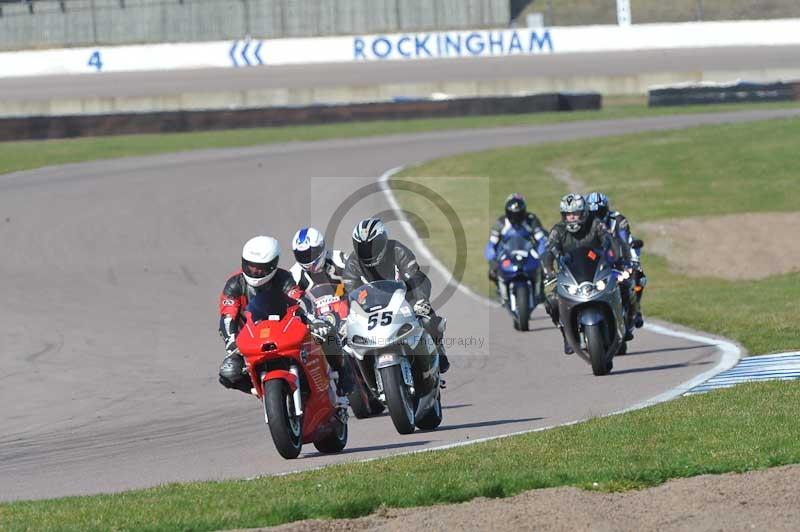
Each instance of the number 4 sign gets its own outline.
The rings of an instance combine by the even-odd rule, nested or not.
[[[101,54],[99,50],[95,50],[90,56],[87,66],[95,68],[98,72],[102,70],[103,65],[101,57]]]

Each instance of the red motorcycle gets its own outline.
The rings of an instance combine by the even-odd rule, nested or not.
[[[348,439],[347,410],[337,405],[336,387],[331,375],[331,371],[321,347],[311,337],[298,305],[277,305],[269,300],[269,295],[265,292],[251,299],[244,314],[246,321],[237,336],[237,345],[243,357],[257,396],[263,401],[264,413],[274,444],[282,457],[289,459],[299,456],[303,444],[311,442],[321,453],[335,453],[344,450]]]
[[[352,357],[343,353],[340,339],[345,336],[341,331],[347,318],[349,307],[343,284],[324,283],[316,284],[306,291],[303,297],[309,308],[309,313],[313,312],[316,318],[328,321],[331,325],[334,332],[329,340],[322,344],[324,352],[331,356],[341,356],[346,369],[351,375],[353,382],[353,389],[348,395],[350,406],[356,418],[361,419],[380,414],[384,409],[383,403],[376,397],[365,383],[361,374],[355,367]]]

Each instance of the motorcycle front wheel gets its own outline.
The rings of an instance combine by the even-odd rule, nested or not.
[[[529,290],[527,284],[520,283],[514,288],[515,295],[516,309],[515,328],[522,331],[529,331],[529,320],[531,312],[529,301]]]
[[[409,390],[404,381],[400,365],[394,365],[380,369],[380,374],[387,405],[391,419],[398,433],[403,434],[410,434],[414,432],[415,426],[415,406],[413,397],[410,395]]]
[[[265,382],[264,401],[264,406],[268,421],[269,429],[275,446],[281,456],[287,459],[292,459],[299,456],[302,446],[302,416],[294,415],[294,403],[291,392],[287,383],[280,379],[276,379]]]
[[[606,347],[603,340],[603,332],[600,324],[594,325],[586,325],[584,331],[586,337],[587,347],[589,352],[592,369],[594,376],[600,376],[607,375],[611,369],[609,361],[606,354]]]

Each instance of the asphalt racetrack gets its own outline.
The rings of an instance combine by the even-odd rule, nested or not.
[[[68,76],[22,77],[0,79],[0,100],[5,102],[98,97],[115,98],[156,96],[284,88],[314,88],[459,81],[482,82],[522,78],[573,77],[619,77],[650,73],[682,72],[687,74],[707,71],[730,72],[730,80],[770,71],[776,80],[800,69],[800,46],[768,46],[597,53],[586,53],[478,58],[358,63],[344,63],[237,68],[91,74]]]
[[[3,371],[0,377],[0,500],[43,498],[124,490],[167,482],[251,477],[409,451],[556,424],[612,412],[654,397],[715,366],[720,356],[712,347],[641,330],[610,376],[597,378],[582,359],[562,355],[560,335],[540,310],[527,333],[513,331],[509,316],[498,307],[479,304],[458,291],[439,311],[448,318],[450,338],[476,338],[471,345],[452,346],[443,424],[437,431],[398,436],[387,416],[352,422],[347,451],[337,456],[320,456],[310,444],[298,460],[284,461],[273,448],[257,399],[219,386],[216,373],[224,351],[217,333],[216,297],[229,273],[237,268],[242,242],[256,233],[275,234],[284,245],[283,267],[291,265],[288,241],[296,229],[309,223],[324,227],[341,200],[391,167],[486,148],[798,115],[795,110],[679,116],[483,130],[457,131],[206,151],[76,164],[0,176],[0,228],[4,251],[0,272],[4,302],[0,330]],[[357,219],[389,209],[385,196],[376,193],[360,199],[344,216],[334,246],[349,247],[348,233]],[[431,275],[436,294],[446,282],[434,271]],[[394,223],[394,237],[410,241]]]

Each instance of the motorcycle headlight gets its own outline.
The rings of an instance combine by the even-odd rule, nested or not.
[[[605,281],[604,280],[600,280],[596,283],[596,287],[598,291],[602,291],[605,290],[606,286],[607,286]]]
[[[571,295],[575,295],[578,293],[578,289],[576,286],[572,285],[567,285],[566,290],[567,288],[567,292]]]
[[[593,290],[593,288],[591,284],[585,284],[580,287],[580,289],[581,293],[585,296],[590,294]]]

